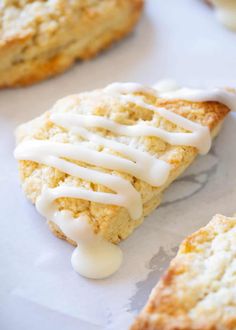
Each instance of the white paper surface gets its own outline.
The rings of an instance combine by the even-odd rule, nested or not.
[[[235,151],[236,135],[236,116],[231,114],[228,118],[220,135],[217,139],[212,150],[207,156],[198,158],[194,165],[167,191],[163,203],[130,238],[121,244],[124,254],[124,261],[120,271],[110,278],[100,281],[87,280],[77,275],[71,268],[70,258],[73,247],[53,236],[49,231],[44,220],[26,200],[19,186],[16,164],[12,156],[14,145],[13,130],[17,124],[33,118],[46,110],[59,98],[65,95],[104,86],[114,81],[133,81],[151,84],[162,78],[175,78],[180,84],[198,86],[236,86],[236,35],[224,29],[214,18],[213,11],[198,0],[147,0],[145,13],[136,31],[133,35],[92,61],[78,64],[64,75],[29,88],[4,91],[0,92],[0,190],[1,215],[0,230],[1,234],[0,247],[0,329],[7,330],[20,329],[97,330],[109,329],[116,330],[126,329],[146,301],[151,289],[155,284],[173,256],[180,241],[188,234],[206,224],[216,212],[231,215],[236,212],[236,190],[235,179],[236,157]]]

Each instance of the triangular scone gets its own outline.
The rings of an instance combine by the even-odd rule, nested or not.
[[[77,59],[81,60],[90,58],[96,55],[101,50],[106,48],[112,43],[128,34],[133,28],[140,16],[143,6],[143,0],[56,0],[50,1],[40,0],[36,1],[28,0],[20,0],[16,1],[2,0],[0,3],[0,88],[7,87],[31,84],[64,71],[74,63]]]
[[[144,218],[160,204],[163,192],[192,162],[199,152],[196,147],[175,145],[175,136],[172,144],[166,142],[162,139],[141,133],[142,125],[149,128],[159,128],[165,132],[181,132],[186,131],[158,113],[146,108],[152,106],[156,109],[168,109],[168,113],[173,113],[188,119],[188,123],[199,123],[198,127],[209,128],[212,136],[216,135],[225,117],[229,111],[229,107],[217,102],[196,102],[181,100],[160,98],[154,90],[134,84],[113,84],[104,89],[70,96],[58,101],[52,109],[36,119],[19,127],[17,134],[18,144],[15,155],[19,162],[20,175],[24,192],[33,203],[41,196],[43,187],[53,188],[60,187],[79,188],[90,192],[107,193],[107,203],[96,202],[87,198],[57,198],[56,202],[59,210],[70,210],[75,218],[85,213],[96,234],[99,233],[108,241],[116,243],[130,235],[134,229],[141,224]],[[59,170],[58,165],[48,166],[42,156],[42,146],[37,146],[37,140],[47,145],[50,141],[53,146],[51,152],[56,148],[62,150],[64,145],[82,148],[75,153],[79,157],[84,157],[86,150],[98,152],[88,158],[88,162],[69,159],[70,164],[76,164],[84,168],[95,171],[90,174],[88,180],[81,179],[81,176],[70,175],[66,170]],[[132,157],[129,150],[140,152],[143,163],[138,164],[135,170],[138,174],[132,176],[129,172],[113,169],[117,167],[112,164],[114,159],[108,159],[103,167],[99,166],[100,157],[115,156],[119,160],[128,160]],[[123,193],[129,195],[120,198],[119,202],[113,204],[108,204],[108,198],[115,196],[115,189],[111,189],[113,181],[119,178],[123,181],[118,183],[125,186]],[[94,175],[103,173],[110,175],[103,180],[108,179],[108,187],[97,183]],[[138,136],[127,136],[124,128],[138,125]],[[57,235],[70,241],[60,230],[56,224],[48,219],[52,230]],[[86,127],[86,132],[94,133],[90,136],[81,138],[81,127]],[[160,167],[150,166],[150,156],[152,161],[161,161]],[[209,146],[209,141],[202,140],[202,151]],[[122,132],[118,134],[114,132],[114,128],[108,128],[111,124]],[[169,165],[169,175],[166,176],[166,169],[161,167],[165,165]],[[154,186],[154,181],[159,181],[163,183],[158,186]],[[108,141],[109,145],[104,146],[104,140]],[[100,123],[104,119],[110,123]],[[125,150],[120,150],[121,146],[126,146]],[[133,157],[131,165],[136,165]],[[95,128],[103,125],[107,128]],[[166,178],[161,178],[164,171]],[[103,142],[97,139],[103,137]],[[59,155],[66,159],[70,157]],[[120,203],[126,207],[116,205]],[[32,157],[32,152],[37,154]],[[145,177],[143,180],[137,177]]]
[[[205,329],[210,330],[227,330],[236,329],[236,217],[230,218],[220,215],[216,215],[207,226],[201,229],[188,237],[180,246],[178,254],[172,261],[165,275],[153,290],[146,306],[131,328],[133,330],[201,330]]]
[[[216,135],[226,115],[235,103],[235,93],[217,90],[211,92],[183,89],[160,94],[157,90],[132,83],[115,83],[102,90],[70,96],[57,102],[52,110],[18,129],[18,145],[15,151],[15,156],[19,161],[20,176],[25,194],[35,204],[38,211],[48,220],[50,227],[55,234],[78,246],[73,255],[72,265],[82,275],[94,278],[106,277],[118,268],[121,262],[121,251],[112,244],[126,238],[161,201],[162,194],[166,187],[188,167],[199,152],[203,154],[209,150],[212,138]],[[90,256],[90,266],[85,269],[82,260]],[[116,260],[110,270],[110,260]],[[99,260],[99,272],[95,265]],[[81,253],[85,254],[81,259]],[[95,266],[95,271],[91,273]]]

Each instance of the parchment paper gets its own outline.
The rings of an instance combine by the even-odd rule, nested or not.
[[[78,64],[68,72],[56,78],[26,89],[5,90],[0,92],[0,203],[1,207],[0,220],[0,329],[7,330],[50,329],[65,330],[69,329],[94,330],[112,329],[117,330],[126,329],[145,303],[151,289],[155,284],[175,253],[178,245],[185,236],[204,225],[218,212],[227,215],[231,215],[236,212],[236,184],[235,179],[236,157],[235,147],[236,139],[236,116],[231,114],[228,118],[210,153],[206,156],[198,158],[194,164],[166,193],[163,203],[130,238],[121,244],[124,254],[124,261],[120,271],[107,280],[94,281],[82,278],[71,269],[70,258],[73,247],[53,236],[49,231],[44,220],[25,198],[19,186],[16,163],[12,155],[14,144],[13,132],[17,124],[33,118],[46,110],[59,98],[65,95],[104,86],[114,81],[134,81],[151,84],[162,78],[175,78],[181,85],[203,86],[236,86],[236,35],[226,30],[215,20],[212,10],[197,0],[147,0],[145,13],[136,31],[133,35],[92,61]]]

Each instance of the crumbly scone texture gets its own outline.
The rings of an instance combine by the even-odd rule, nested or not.
[[[107,47],[113,42],[121,38],[130,32],[137,21],[142,11],[144,0],[35,0],[2,0],[0,3],[0,88],[14,86],[28,85],[56,74],[63,71],[73,64],[76,59],[88,59],[96,55],[98,52]]]
[[[207,226],[203,228],[186,238],[180,246],[177,256],[172,261],[165,275],[153,290],[146,306],[131,328],[133,330],[231,330],[236,329],[236,217],[230,218],[220,215],[216,215]]]
[[[173,146],[156,137],[135,137],[121,136],[100,128],[92,128],[93,132],[112,140],[124,143],[151,154],[171,164],[170,176],[165,185],[159,187],[155,187],[129,174],[112,170],[105,169],[76,161],[79,165],[120,176],[129,181],[141,194],[143,205],[143,213],[140,219],[132,220],[126,208],[113,205],[105,205],[89,201],[71,198],[63,198],[57,199],[59,210],[70,210],[75,217],[85,213],[95,231],[100,233],[106,240],[116,243],[130,235],[135,228],[141,224],[145,216],[149,214],[160,204],[163,192],[171,182],[177,178],[192,162],[199,152],[194,147],[178,146]],[[121,157],[126,157],[108,148],[100,146],[88,141],[83,141],[79,136],[56,125],[50,119],[50,113],[55,112],[74,112],[80,114],[90,114],[107,117],[118,123],[131,125],[144,122],[155,127],[160,127],[172,132],[184,131],[154,112],[145,109],[130,102],[126,104],[120,101],[119,95],[108,95],[103,89],[91,92],[70,96],[58,101],[52,109],[36,119],[19,127],[17,131],[17,139],[19,143],[25,140],[37,139],[55,141],[66,143],[81,143],[92,149],[102,152],[115,154]],[[19,168],[23,189],[27,197],[34,203],[41,192],[43,184],[51,188],[68,185],[101,192],[111,192],[108,188],[92,182],[88,182],[61,172],[54,168],[30,161],[19,161]],[[147,103],[168,109],[193,121],[209,127],[213,136],[217,133],[222,122],[229,110],[226,106],[216,102],[195,103],[181,100],[165,100],[147,93],[141,93],[143,98]],[[55,224],[51,222],[50,227],[57,236],[67,239]]]

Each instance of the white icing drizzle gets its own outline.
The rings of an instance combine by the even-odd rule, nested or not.
[[[126,160],[122,163],[120,158],[107,154],[98,152],[94,150],[78,145],[72,145],[63,143],[35,140],[31,140],[24,143],[17,148],[15,154],[18,159],[30,160],[56,168],[63,172],[75,177],[76,177],[89,181],[105,186],[116,192],[116,194],[112,193],[97,192],[77,187],[66,187],[64,186],[53,189],[53,193],[57,195],[57,198],[63,197],[78,198],[99,203],[117,205],[122,206],[127,208],[132,218],[136,219],[140,217],[142,213],[142,204],[140,195],[129,181],[117,176],[105,173],[95,170],[83,167],[61,158],[62,157],[77,160],[82,160],[94,165],[102,166],[105,168],[110,168],[123,169],[126,165],[127,173],[134,163]]]
[[[72,114],[69,116],[66,114],[60,113],[51,115],[53,122],[68,129],[72,132],[78,134],[85,139],[101,145],[117,152],[129,158],[127,159],[99,152],[91,151],[89,152],[97,153],[97,159],[93,158],[94,165],[100,166],[108,169],[112,169],[128,173],[154,186],[161,186],[167,179],[169,174],[170,168],[169,164],[145,152],[141,151],[123,143],[120,143],[116,141],[107,139],[97,134],[91,132],[84,128],[104,128],[114,133],[121,135],[125,135],[134,137],[143,136],[150,136],[150,129],[155,128],[153,127],[145,125],[121,125],[109,119],[100,116],[90,115],[85,116],[77,114]],[[153,136],[157,136],[157,134],[155,135],[153,129]]]
[[[218,102],[225,105],[232,111],[236,112],[236,93],[227,90],[222,88],[205,89],[183,88],[179,88],[177,84],[172,80],[163,80],[158,83],[154,84],[153,88],[147,87],[142,87],[142,85],[134,83],[114,83],[105,88],[105,90],[114,94],[124,94],[127,90],[127,85],[133,93],[149,93],[161,98],[168,99],[176,99],[184,100],[192,102],[207,102],[211,101]]]
[[[228,28],[234,31],[236,31],[236,1],[234,0],[211,0],[211,1],[215,7],[215,11],[217,19],[224,25]]]
[[[230,92],[226,90],[217,88],[210,91],[206,90],[194,89],[185,88],[181,88],[176,90],[159,93],[159,97],[161,97],[167,99],[180,99],[188,101],[197,102],[206,102],[211,101],[218,102],[227,106],[232,111],[236,111],[236,94],[232,92]]]
[[[172,79],[164,79],[160,81],[159,81],[153,85],[153,88],[159,92],[159,93],[164,92],[168,92],[176,90],[180,88],[176,81]]]
[[[75,220],[68,211],[58,211],[56,200],[62,197],[83,199],[98,203],[115,205],[125,207],[133,220],[142,218],[142,197],[129,180],[115,174],[115,170],[135,177],[155,187],[163,185],[168,179],[171,168],[168,163],[134,147],[102,136],[89,130],[91,128],[103,128],[115,134],[129,137],[154,136],[162,139],[172,145],[192,146],[197,148],[202,154],[207,153],[211,145],[211,138],[209,129],[187,119],[168,110],[154,106],[146,102],[141,94],[146,92],[160,97],[184,99],[194,101],[214,100],[225,104],[229,106],[233,105],[230,93],[217,91],[209,92],[182,89],[166,93],[142,86],[138,84],[129,83],[125,84],[115,83],[104,89],[105,94],[117,97],[124,105],[134,104],[158,114],[188,132],[170,132],[147,124],[141,121],[134,125],[122,125],[108,118],[87,114],[78,114],[71,112],[51,112],[50,121],[66,129],[72,134],[82,137],[83,141],[75,144],[46,140],[26,140],[19,144],[15,151],[15,157],[20,160],[31,160],[57,169],[72,176],[110,188],[111,192],[100,192],[78,187],[62,185],[52,189],[45,187],[36,202],[36,206],[39,212],[49,220],[57,224],[65,235],[76,242],[78,246],[72,257],[72,265],[81,275],[92,278],[102,278],[110,275],[119,268],[122,258],[122,253],[118,247],[106,241],[99,236],[94,234],[84,215]],[[105,149],[101,152],[90,148],[87,141]],[[89,164],[94,167],[89,168],[76,164],[68,159]],[[95,168],[97,167],[112,171],[108,173]],[[117,154],[109,154],[106,150],[111,150]]]
[[[100,128],[104,128],[119,135],[134,137],[151,136],[160,138],[172,145],[191,146],[196,147],[202,155],[209,151],[211,140],[209,129],[164,109],[148,105],[134,97],[127,97],[126,101],[130,102],[157,113],[161,116],[175,124],[191,132],[192,133],[173,132],[169,132],[163,129],[142,123],[134,125],[122,125],[111,120],[100,116],[88,115],[84,116],[82,115],[72,114],[69,116],[66,114],[58,114],[52,115],[52,120],[56,123],[74,131],[75,132],[91,141],[98,142],[114,150],[121,152],[127,156],[134,157],[136,162],[139,161],[149,160],[149,162],[155,163],[159,166],[166,167],[165,174],[169,168],[168,164],[135,149],[114,141],[110,141],[81,128],[80,125],[89,128],[95,127]],[[166,180],[166,175],[161,171],[149,179],[141,178],[145,181],[155,186],[163,184]],[[207,142],[206,145],[202,145],[203,139]],[[149,173],[141,174],[150,176]],[[74,126],[78,124],[78,128]]]

